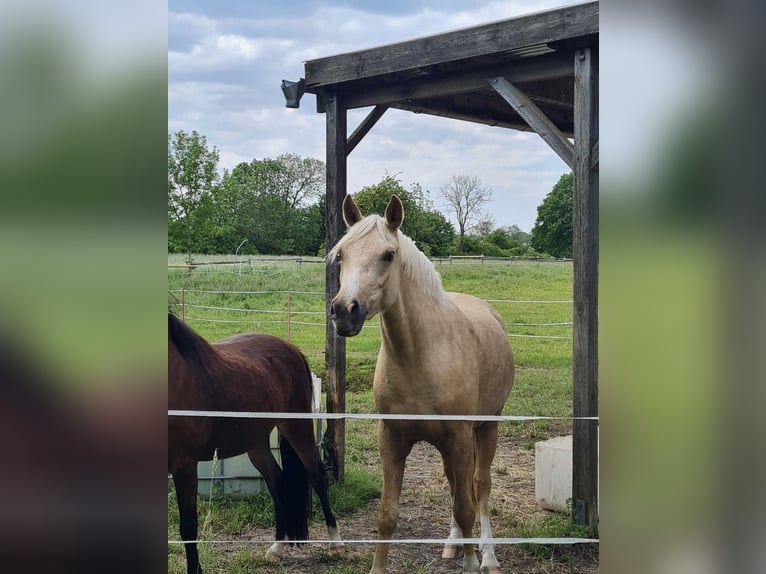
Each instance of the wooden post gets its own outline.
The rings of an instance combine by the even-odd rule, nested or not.
[[[182,321],[185,321],[185,288],[181,288],[181,315]]]
[[[580,48],[575,51],[574,161],[573,256],[573,417],[598,417],[598,237],[598,169],[593,165],[591,155],[593,146],[598,140],[598,121],[597,56],[593,48]],[[572,493],[576,522],[590,527],[594,535],[598,535],[598,421],[574,420],[573,425],[573,460]]]
[[[345,231],[345,224],[342,217],[342,203],[346,194],[347,158],[346,147],[347,113],[337,93],[327,92],[326,98],[326,248],[328,252],[332,249]],[[326,404],[328,413],[345,413],[345,339],[337,335],[334,326],[329,318],[331,301],[340,289],[340,271],[338,265],[326,265],[326,339],[325,356],[327,387],[327,395]],[[341,481],[344,477],[345,441],[345,420],[328,420],[323,442],[325,461],[336,479]]]
[[[287,339],[289,343],[291,340],[291,291],[292,290],[288,289],[287,294]]]

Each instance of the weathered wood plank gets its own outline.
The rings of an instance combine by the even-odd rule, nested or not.
[[[598,96],[596,76],[597,64],[594,52],[591,48],[582,48],[575,51],[575,114],[573,238],[573,413],[575,417],[598,417],[598,260],[599,248],[598,213],[598,171],[592,167],[592,145],[598,141]],[[579,523],[589,525],[597,535],[598,528],[598,421],[575,420],[573,424],[573,469],[572,482],[575,516]]]
[[[599,163],[599,141],[596,141],[592,148],[591,153],[591,168],[598,169]]]
[[[347,114],[342,102],[336,94],[329,93],[326,102],[326,181],[327,185],[326,212],[326,246],[328,251],[334,246],[345,231],[345,226],[342,216],[342,203],[346,193],[347,161],[346,148]],[[329,320],[331,300],[337,293],[341,284],[338,265],[326,265],[326,338],[325,355],[327,386],[326,412],[345,413],[345,339],[336,334],[333,323]],[[325,436],[325,461],[336,479],[342,480],[345,472],[345,420],[328,420]]]
[[[382,116],[388,108],[386,105],[376,105],[349,137],[346,143],[346,154],[349,155]]]
[[[476,68],[460,72],[456,71],[440,74],[433,74],[392,82],[367,82],[350,90],[344,100],[348,109],[426,98],[432,98],[486,89],[486,79],[490,77],[502,76],[513,82],[528,82],[546,80],[573,76],[574,68],[571,55],[567,53],[553,53],[530,58],[513,60],[496,65]]]
[[[460,112],[453,109],[436,108],[432,105],[401,105],[397,104],[390,107],[419,114],[425,114],[452,119],[465,121],[487,125],[493,127],[499,127],[513,129],[521,131],[532,131],[530,127],[520,118],[516,118],[516,121],[510,121],[500,120],[494,117],[486,116],[479,117],[473,114]]]
[[[463,59],[508,52],[516,49],[599,33],[599,5],[597,1],[532,14],[502,21],[355,52],[311,60],[305,63],[305,76],[307,89],[384,74],[389,74]]]
[[[542,138],[571,169],[574,165],[574,155],[573,146],[549,118],[517,87],[501,76],[488,79],[489,83]]]

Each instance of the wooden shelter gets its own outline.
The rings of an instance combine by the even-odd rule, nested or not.
[[[316,96],[317,110],[326,115],[326,244],[328,251],[343,234],[342,201],[347,192],[347,157],[381,117],[391,108],[538,133],[574,172],[573,417],[598,417],[597,352],[598,181],[598,66],[599,2],[588,2],[445,33],[305,62],[305,78],[298,87]],[[597,420],[581,419],[574,419],[573,460],[573,495],[576,519],[598,531],[597,493],[598,487]],[[345,412],[345,340],[337,336],[329,320],[326,333],[327,412]],[[329,460],[339,478],[344,474],[344,420],[328,421]],[[350,136],[347,132],[347,110],[372,106],[372,110]],[[334,268],[327,266],[326,307],[339,289],[339,278]],[[301,93],[290,107],[297,107]]]

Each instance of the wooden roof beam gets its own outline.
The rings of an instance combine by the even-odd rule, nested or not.
[[[521,16],[508,20],[496,22],[355,52],[321,58],[305,62],[306,91],[314,93],[316,88],[420,68],[495,54],[503,54],[537,45],[577,38],[599,33],[599,1],[594,1]]]
[[[529,125],[557,154],[570,168],[574,169],[574,146],[545,114],[532,102],[530,98],[514,85],[502,77],[495,77],[488,80],[491,87],[497,91]]]
[[[393,82],[376,82],[372,85],[347,89],[344,100],[348,110],[378,104],[390,104],[407,100],[438,97],[476,91],[486,88],[487,77],[502,76],[516,83],[539,81],[574,76],[574,63],[571,54],[564,52],[547,54],[542,56],[507,61],[501,64],[464,71],[452,71],[441,74],[435,72],[425,75]]]

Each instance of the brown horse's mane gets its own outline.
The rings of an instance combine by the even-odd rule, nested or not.
[[[211,367],[211,362],[213,362],[218,358],[218,354],[214,348],[202,337],[195,332],[184,322],[171,312],[168,312],[168,336],[180,354],[188,361],[192,363],[196,366],[206,371]]]

